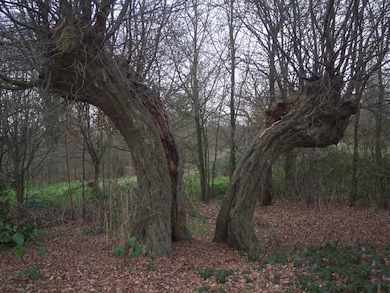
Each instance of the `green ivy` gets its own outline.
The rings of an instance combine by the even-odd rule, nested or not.
[[[206,285],[204,286],[203,286],[195,290],[194,293],[198,293],[209,292],[211,288],[209,287],[211,286]]]
[[[21,279],[24,277],[28,277],[32,279],[34,281],[42,280],[46,278],[39,272],[39,270],[33,267],[30,267],[18,273],[18,278]]]
[[[226,283],[228,277],[232,275],[233,275],[233,271],[229,269],[220,269],[215,273],[215,277],[217,281],[217,282],[222,284]]]
[[[193,270],[198,273],[204,280],[206,280],[210,278],[214,275],[214,269],[209,267],[204,268],[200,267],[197,267]]]
[[[209,267],[204,268],[202,267],[197,267],[193,269],[196,272],[205,280],[215,277],[215,278],[217,282],[222,284],[226,283],[227,279],[229,276],[233,276],[233,271],[229,269],[220,269],[216,271],[213,268]]]
[[[304,251],[294,255],[294,266],[305,269],[306,273],[300,274],[297,278],[300,289],[312,292],[335,292],[339,291],[356,292],[378,292],[378,287],[384,292],[389,292],[390,288],[390,282],[386,277],[390,271],[390,266],[386,264],[385,259],[372,248],[341,247],[335,242],[334,244],[327,244],[321,247],[309,247]],[[342,283],[338,282],[339,278],[345,281]]]

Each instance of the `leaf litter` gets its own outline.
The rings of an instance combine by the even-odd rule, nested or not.
[[[232,250],[225,244],[211,242],[220,205],[220,201],[215,200],[209,203],[196,202],[196,208],[206,228],[200,233],[194,233],[192,241],[184,241],[173,244],[173,257],[152,259],[145,256],[131,258],[114,256],[113,249],[120,244],[117,239],[107,237],[103,234],[84,236],[81,232],[84,227],[80,224],[66,224],[45,229],[45,235],[28,244],[27,251],[23,259],[18,259],[12,255],[11,250],[3,249],[0,255],[0,292],[301,292],[302,288],[297,285],[303,276],[309,276],[309,272],[302,266],[298,266],[293,251],[335,243],[340,247],[373,247],[382,253],[386,266],[390,265],[389,249],[390,245],[390,213],[386,210],[367,208],[351,208],[345,205],[329,206],[321,208],[308,208],[301,202],[277,201],[273,206],[256,208],[253,221],[259,241],[263,248],[263,254],[255,256]],[[36,268],[44,276],[44,280],[33,280],[27,276],[18,279],[18,274],[27,268]],[[330,271],[325,277],[345,282],[341,277]],[[42,245],[46,248],[46,254],[40,254],[37,247]],[[314,281],[322,287],[317,275],[313,274]],[[390,271],[383,274],[383,278],[390,278]],[[319,258],[325,265],[332,261]],[[376,267],[372,266],[371,270],[375,273]]]

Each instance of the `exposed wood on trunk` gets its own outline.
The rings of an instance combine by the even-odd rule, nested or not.
[[[157,129],[164,148],[166,159],[171,180],[172,196],[172,211],[171,215],[172,237],[172,241],[187,240],[192,238],[186,224],[186,217],[184,209],[182,205],[181,199],[183,195],[182,185],[183,169],[183,165],[180,157],[179,150],[171,130],[168,117],[164,106],[160,97],[157,92],[151,90],[141,82],[137,81],[136,77],[131,74],[131,72],[127,72],[126,77],[132,85],[132,88],[137,89],[137,91],[145,93],[143,100]]]
[[[291,103],[281,100],[274,100],[271,104],[270,108],[266,112],[266,117],[265,128],[260,135],[261,139],[271,127],[272,128],[276,123],[279,123],[283,116],[287,115],[291,110]],[[263,184],[260,188],[259,196],[260,195],[259,200],[262,206],[267,206],[272,204],[274,194],[273,183],[272,171],[272,167],[270,164],[265,171],[264,169],[264,177]]]
[[[145,243],[149,249],[149,253],[153,255],[170,255],[172,251],[172,240],[189,239],[190,235],[186,226],[184,212],[179,205],[179,200],[181,189],[180,185],[182,173],[178,150],[170,130],[164,108],[158,94],[152,91],[146,86],[125,76],[120,67],[114,60],[95,39],[94,27],[80,29],[77,24],[66,20],[57,27],[51,37],[51,41],[47,53],[49,60],[44,69],[45,73],[41,75],[46,81],[50,90],[57,92],[65,98],[83,101],[94,105],[101,109],[112,121],[123,136],[131,151],[142,196],[142,201],[134,217],[132,235],[136,237],[138,241]]]
[[[325,147],[332,144],[336,144],[342,137],[351,115],[357,112],[357,106],[353,100],[342,100],[341,95],[341,81],[340,77],[327,75],[322,79],[308,84],[303,92],[291,105],[291,109],[279,117],[267,128],[259,132],[239,164],[234,174],[217,219],[217,224],[214,238],[215,242],[227,242],[232,248],[250,251],[258,251],[259,249],[252,220],[258,190],[264,185],[267,179],[267,170],[282,153],[297,147]]]

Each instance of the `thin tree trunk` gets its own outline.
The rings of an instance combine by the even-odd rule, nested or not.
[[[220,121],[221,116],[219,115],[218,114],[217,126],[216,124],[215,142],[213,158],[213,162],[211,170],[211,188],[210,195],[213,199],[215,196],[215,190],[214,185],[216,173],[216,166],[218,151],[219,139]]]
[[[24,181],[23,176],[19,174],[15,174],[15,178],[14,176],[15,181],[14,184],[18,206],[18,210],[19,214],[21,214],[24,203]]]
[[[85,139],[83,143],[82,156],[82,180],[81,184],[82,190],[82,218],[84,222],[86,219],[86,207],[85,188],[85,179],[86,175],[85,162],[85,156],[86,150]]]
[[[375,173],[375,179],[376,183],[375,186],[377,199],[383,203],[385,199],[384,180],[384,175],[383,177],[384,170],[382,154],[382,118],[383,114],[384,94],[384,87],[382,73],[381,69],[379,69],[377,75],[378,73],[378,86],[379,90],[378,95],[378,99],[376,116],[375,135],[375,167],[377,170]]]
[[[206,171],[205,162],[204,145],[202,131],[203,133],[199,110],[195,112],[195,121],[196,133],[197,143],[198,165],[199,175],[200,179],[201,195],[200,197],[202,201],[207,201],[208,199],[208,188]]]
[[[66,172],[68,187],[68,192],[69,200],[71,215],[71,220],[75,221],[75,213],[74,206],[73,191],[71,185],[71,176],[70,171],[69,154],[68,145],[67,136],[65,132],[65,158],[66,168]]]
[[[359,144],[358,135],[359,125],[360,111],[359,109],[355,116],[354,129],[354,137],[353,148],[352,165],[351,184],[350,195],[350,199],[349,199],[351,207],[355,205],[356,203],[358,187],[358,172],[359,150]]]
[[[205,145],[204,136],[204,124],[202,118],[202,114],[200,102],[199,91],[198,71],[199,59],[199,49],[195,46],[197,46],[197,32],[195,29],[194,44],[194,57],[192,67],[192,82],[194,113],[197,146],[198,164],[199,175],[200,179],[201,195],[200,197],[202,201],[207,201],[209,195],[206,165],[204,143]],[[197,10],[194,11],[197,13]]]
[[[14,170],[13,170],[14,187],[16,194],[17,201],[18,205],[18,213],[20,217],[22,214],[22,210],[24,203],[24,178],[21,154],[20,146],[18,140],[13,137],[13,142],[17,142],[14,145],[14,153],[13,166]],[[13,125],[15,132],[13,133],[17,133],[18,124],[18,120],[15,120],[14,127]]]
[[[100,159],[99,162],[94,161],[93,163],[94,175],[93,189],[94,189],[96,195],[100,198],[101,193],[100,195],[99,177],[99,173]]]
[[[234,1],[232,0],[229,6],[229,36],[230,58],[231,65],[230,68],[230,100],[229,104],[230,114],[230,137],[229,144],[230,142],[229,163],[229,177],[231,178],[233,174],[236,167],[236,120],[235,89],[236,83],[235,79],[236,69],[236,50],[235,46],[234,25]]]

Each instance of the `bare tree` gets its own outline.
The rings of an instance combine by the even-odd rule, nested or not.
[[[213,28],[212,14],[209,3],[198,1],[190,1],[186,3],[186,8],[176,20],[176,27],[172,28],[173,34],[171,38],[171,49],[174,53],[171,56],[175,74],[172,78],[177,80],[176,85],[177,89],[172,90],[171,97],[176,100],[178,105],[180,100],[187,105],[178,110],[181,116],[186,116],[194,122],[190,123],[194,125],[195,131],[188,135],[190,149],[195,149],[196,165],[199,172],[201,192],[201,200],[208,200],[210,193],[210,172],[209,139],[207,131],[209,116],[213,114],[218,103],[217,98],[219,96],[218,89],[221,66],[216,57],[218,53],[212,53],[214,48],[211,37]]]
[[[229,140],[230,144],[229,163],[229,176],[231,177],[236,167],[236,128],[237,120],[235,95],[236,97],[236,76],[237,58],[236,54],[237,50],[237,36],[239,32],[239,29],[237,25],[238,19],[235,14],[234,8],[235,0],[230,0],[227,5],[226,10],[227,20],[228,24],[229,40],[229,44],[230,78],[229,111],[230,109],[230,131]]]
[[[31,175],[40,164],[41,160],[45,157],[45,153],[42,153],[41,148],[45,142],[45,129],[41,118],[43,114],[43,107],[38,95],[31,90],[17,92],[13,91],[5,91],[1,93],[0,99],[1,103],[0,112],[1,116],[0,141],[2,151],[0,164],[1,178],[7,182],[11,182],[16,192],[16,196],[19,210],[20,211],[24,205],[25,199],[25,187]]]
[[[101,172],[101,165],[103,157],[110,145],[112,137],[112,133],[110,133],[110,123],[105,115],[100,110],[90,106],[89,104],[78,104],[77,126],[83,138],[84,144],[89,155],[93,169],[93,189],[98,197],[100,193],[99,181]]]
[[[311,62],[305,62],[304,67],[309,70],[321,73],[321,77],[310,78],[296,97],[288,103],[284,102],[278,103],[270,109],[270,115],[274,122],[268,127],[259,132],[239,164],[236,170],[217,219],[214,241],[227,243],[234,248],[255,252],[259,248],[252,222],[252,218],[256,199],[254,195],[265,183],[267,170],[282,153],[297,147],[324,147],[336,143],[342,138],[350,117],[357,111],[358,101],[351,96],[353,90],[358,92],[365,87],[368,79],[383,61],[388,50],[389,38],[389,25],[378,35],[373,34],[372,28],[376,25],[365,26],[367,16],[374,8],[376,12],[376,23],[383,21],[388,22],[389,5],[384,2],[370,6],[367,2],[351,1],[338,2],[330,0],[309,3],[309,11],[313,11],[313,16],[305,27],[313,27],[314,31],[307,34],[311,41],[316,42],[317,46],[306,47],[304,41],[297,38],[295,33],[300,27],[292,27],[283,37],[284,43],[278,35],[273,40],[283,54],[289,61],[289,68],[292,68],[294,73],[299,75],[299,60],[292,58],[284,45],[294,42],[309,56],[318,54],[318,59]],[[248,10],[257,12],[257,5],[264,2],[256,1],[249,4]],[[269,3],[276,6],[279,1]],[[305,9],[300,5],[298,10]],[[376,49],[380,46],[380,54]]]
[[[108,0],[99,2],[82,0],[73,2],[62,0],[59,6],[48,1],[2,1],[0,10],[2,15],[8,18],[8,23],[18,31],[28,31],[25,44],[40,57],[39,67],[32,68],[30,81],[15,80],[10,73],[0,75],[5,85],[24,88],[37,87],[54,93],[63,98],[90,103],[101,109],[112,121],[123,136],[132,153],[140,189],[143,199],[134,216],[131,234],[147,246],[150,254],[157,255],[170,255],[172,251],[172,241],[191,238],[186,224],[184,211],[180,205],[181,165],[175,141],[170,131],[168,120],[158,93],[127,72],[124,72],[112,56],[110,44],[114,35],[127,13],[130,1],[119,2]],[[33,49],[32,44],[37,44],[39,51]]]

